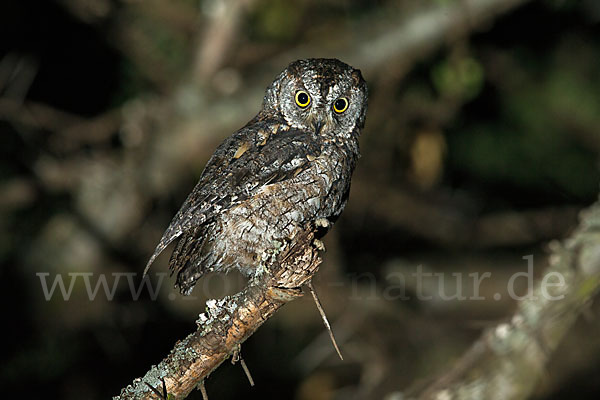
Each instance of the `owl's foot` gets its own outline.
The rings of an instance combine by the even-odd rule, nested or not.
[[[326,249],[324,244],[322,241],[318,239],[314,239],[313,241],[313,245],[318,249],[316,250],[322,251],[326,251]]]
[[[328,228],[330,225],[330,223],[328,219],[324,218],[318,218],[315,222],[316,227]]]

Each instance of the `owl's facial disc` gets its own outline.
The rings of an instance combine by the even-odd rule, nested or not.
[[[354,123],[344,114],[352,112],[351,106],[353,94],[352,89],[347,83],[337,82],[337,79],[325,81],[325,77],[321,77],[313,71],[308,71],[296,79],[288,80],[281,89],[280,97],[281,111],[288,124],[298,129],[308,130],[312,131],[317,135],[331,133],[341,133],[354,129]]]
[[[366,86],[359,71],[335,59],[312,59],[295,61],[277,78],[267,93],[265,100],[265,106],[275,106],[275,108],[291,127],[314,132],[318,135],[333,136],[345,136],[350,134],[358,127],[362,127],[366,110]]]

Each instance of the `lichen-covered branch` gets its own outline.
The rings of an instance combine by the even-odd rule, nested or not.
[[[579,316],[600,288],[600,202],[581,213],[579,228],[564,243],[552,242],[549,266],[527,298],[521,301],[510,321],[498,325],[484,332],[480,339],[462,356],[460,360],[417,398],[422,399],[481,399],[500,400],[528,398],[538,383],[553,352]]]
[[[249,282],[248,286],[240,293],[218,300],[211,300],[207,302],[206,312],[200,315],[197,330],[182,340],[177,342],[169,355],[161,362],[149,370],[144,377],[135,379],[132,384],[123,389],[114,399],[156,399],[160,398],[151,387],[161,391],[163,379],[168,394],[178,399],[184,398],[201,383],[203,379],[240,348],[241,344],[247,339],[282,306],[288,302],[302,296],[301,286],[308,282],[317,270],[321,261],[314,243],[314,230],[309,229],[288,243],[284,243],[278,252],[263,256],[263,262],[259,267],[263,271]]]

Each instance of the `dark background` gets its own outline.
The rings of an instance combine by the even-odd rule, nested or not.
[[[248,121],[258,111],[264,89],[277,72],[299,56],[335,56],[362,70],[370,89],[369,113],[361,141],[362,154],[347,209],[325,242],[328,250],[316,283],[347,360],[336,359],[311,300],[306,297],[285,307],[244,344],[243,355],[258,385],[250,389],[241,369],[226,362],[206,380],[210,398],[294,398],[299,399],[382,398],[415,386],[450,366],[486,328],[509,316],[516,303],[506,297],[497,302],[491,298],[513,273],[527,269],[523,256],[534,254],[536,276],[544,269],[547,242],[565,237],[576,225],[578,211],[597,200],[600,130],[600,2],[549,0],[528,2],[482,22],[476,14],[468,24],[406,51],[384,54],[369,42],[435,9],[448,8],[448,19],[460,1],[248,1],[242,6],[225,1],[2,1],[0,17],[0,254],[4,320],[0,388],[5,395],[29,398],[97,399],[110,397],[166,355],[176,341],[192,331],[206,299],[236,292],[243,284],[240,277],[210,277],[194,291],[195,299],[183,300],[166,277],[155,301],[146,290],[135,302],[123,277],[111,302],[101,293],[91,302],[80,276],[68,301],[57,294],[45,301],[38,272],[49,272],[48,283],[60,273],[69,285],[69,273],[92,273],[92,286],[101,274],[136,273],[135,283],[160,236],[194,184],[218,142]],[[534,399],[595,398],[599,395],[600,329],[595,305],[590,318],[579,320],[552,358]],[[481,290],[487,301],[418,301],[411,279],[404,283],[407,300],[389,297],[390,274],[408,276],[420,265],[433,272],[492,272],[493,280]],[[153,273],[165,273],[167,256],[159,258]]]

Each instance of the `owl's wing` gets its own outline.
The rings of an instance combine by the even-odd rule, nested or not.
[[[259,122],[254,124],[250,124],[238,131],[219,146],[209,161],[199,181],[167,228],[144,270],[144,275],[157,256],[175,239],[183,237],[171,259],[170,266],[173,271],[182,269],[194,255],[204,240],[201,228],[225,210],[249,198],[263,186],[290,179],[308,167],[311,161],[320,154],[320,143],[313,133],[299,130],[282,128],[265,122]]]

